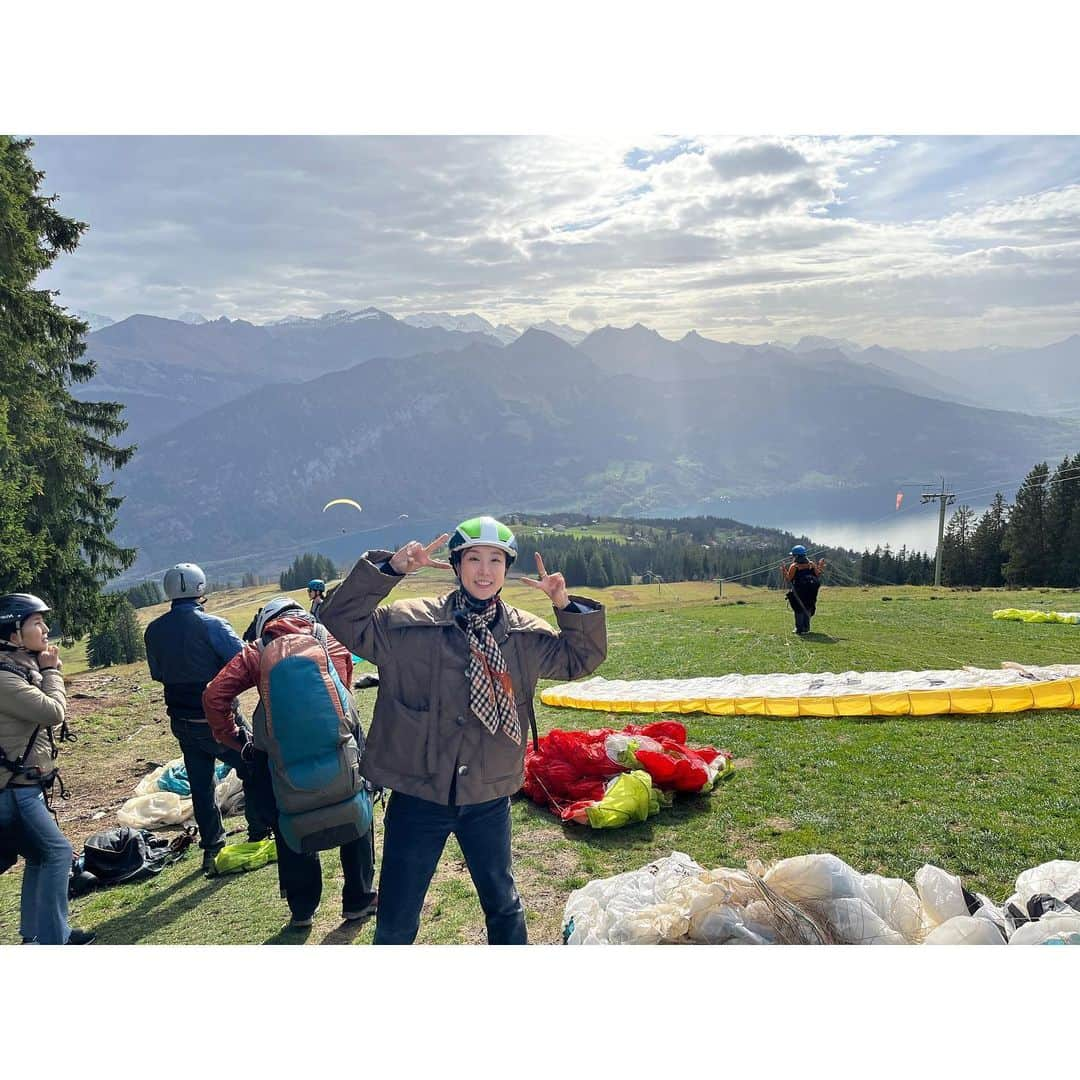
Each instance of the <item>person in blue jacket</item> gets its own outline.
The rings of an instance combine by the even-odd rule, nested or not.
[[[219,744],[213,737],[203,711],[202,695],[207,685],[228,662],[243,649],[243,643],[226,620],[204,612],[206,574],[194,563],[180,563],[166,571],[163,584],[166,595],[172,602],[170,610],[152,621],[146,628],[144,639],[151,678],[164,684],[164,697],[172,731],[180,745],[191,789],[193,808],[203,850],[203,870],[213,874],[216,854],[225,845],[225,832],[215,798],[215,760],[220,760],[235,769],[245,788],[245,811],[249,840],[262,840],[271,833],[266,814],[249,791],[250,768],[237,751]],[[244,722],[237,708],[238,724]]]

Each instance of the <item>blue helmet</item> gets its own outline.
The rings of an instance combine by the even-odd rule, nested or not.
[[[807,556],[807,550],[804,545],[799,544],[793,547],[790,552],[790,556]]]
[[[311,591],[321,592],[325,592],[326,587],[325,582],[321,579],[311,579],[307,584],[307,589]]]

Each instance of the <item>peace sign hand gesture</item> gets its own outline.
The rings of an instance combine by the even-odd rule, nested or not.
[[[539,579],[538,581],[525,577],[521,579],[525,584],[542,591],[547,595],[556,609],[564,609],[570,602],[563,574],[558,572],[548,574],[546,570],[540,553],[536,552],[535,557]]]
[[[425,566],[430,566],[440,569],[451,569],[451,563],[431,558],[432,553],[445,545],[449,538],[449,534],[444,533],[425,546],[415,540],[408,542],[389,559],[390,567],[398,574],[406,574],[414,572]]]

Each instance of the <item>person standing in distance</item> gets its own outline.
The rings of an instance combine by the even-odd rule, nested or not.
[[[215,797],[215,759],[235,769],[244,786],[248,839],[253,841],[267,838],[271,828],[248,789],[251,771],[238,752],[215,741],[203,712],[202,695],[207,685],[229,661],[243,649],[243,643],[226,620],[204,612],[206,576],[195,563],[180,563],[165,572],[163,587],[172,608],[148,624],[144,638],[151,677],[164,685],[164,698],[173,733],[180,745],[191,790],[194,814],[203,851],[203,871],[213,874],[216,854],[225,845],[225,831]],[[236,703],[237,723],[244,724]]]
[[[601,604],[568,594],[562,573],[547,573],[539,553],[535,556],[539,580],[522,579],[551,598],[558,629],[539,617],[506,604],[500,597],[507,571],[518,554],[512,530],[488,515],[468,520],[425,545],[414,539],[396,551],[366,551],[320,609],[321,622],[349,649],[379,666],[380,680],[370,733],[360,767],[365,778],[392,791],[385,816],[375,944],[411,944],[417,935],[423,902],[448,836],[456,835],[484,911],[489,944],[526,944],[526,921],[512,873],[509,799],[522,785],[526,735],[535,722],[533,699],[538,678],[570,680],[592,673],[606,657],[606,620]],[[436,599],[418,598],[380,604],[405,575],[426,566],[454,570],[458,587]],[[431,556],[449,540],[449,563]]]
[[[311,579],[307,584],[308,596],[310,604],[310,613],[318,622],[319,618],[318,613],[321,606],[325,599],[326,583],[321,579]]]
[[[811,619],[816,613],[816,603],[820,585],[820,577],[825,567],[824,557],[815,562],[809,560],[805,546],[796,544],[791,550],[792,563],[782,565],[784,579],[791,587],[785,596],[794,613],[795,625],[794,632],[798,635],[804,635],[810,632]]]

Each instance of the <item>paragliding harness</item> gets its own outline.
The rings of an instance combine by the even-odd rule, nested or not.
[[[37,783],[41,788],[47,808],[59,825],[57,815],[52,803],[52,789],[54,782],[59,782],[59,798],[66,800],[68,795],[58,768],[45,772],[39,766],[27,767],[24,763],[33,746],[42,727],[36,725],[22,753],[12,760],[0,746],[0,767],[11,774],[3,786],[5,787],[16,775]],[[0,659],[0,669],[19,675],[32,685],[33,680],[30,671],[26,668]],[[68,729],[66,719],[61,723],[59,742],[75,742],[77,737]],[[54,762],[60,754],[50,727],[46,730],[51,758]]]
[[[329,652],[326,627],[316,622],[309,633],[290,633],[260,640],[259,704],[253,716],[256,746],[267,754],[283,840],[297,853],[310,853],[337,847],[367,835],[372,825],[372,785],[360,775],[359,764],[365,741],[353,700],[340,679]]]
[[[812,564],[808,561],[804,564],[796,563],[797,569],[791,583],[791,587],[786,594],[787,601],[797,616],[801,613],[808,621],[816,612],[816,600],[820,585],[819,577],[812,568]]]
[[[156,836],[150,831],[123,826],[98,832],[86,840],[82,856],[75,858],[69,888],[69,896],[81,895],[100,885],[111,885],[156,875],[183,856],[194,840],[197,830],[189,826],[179,835],[170,840]]]

